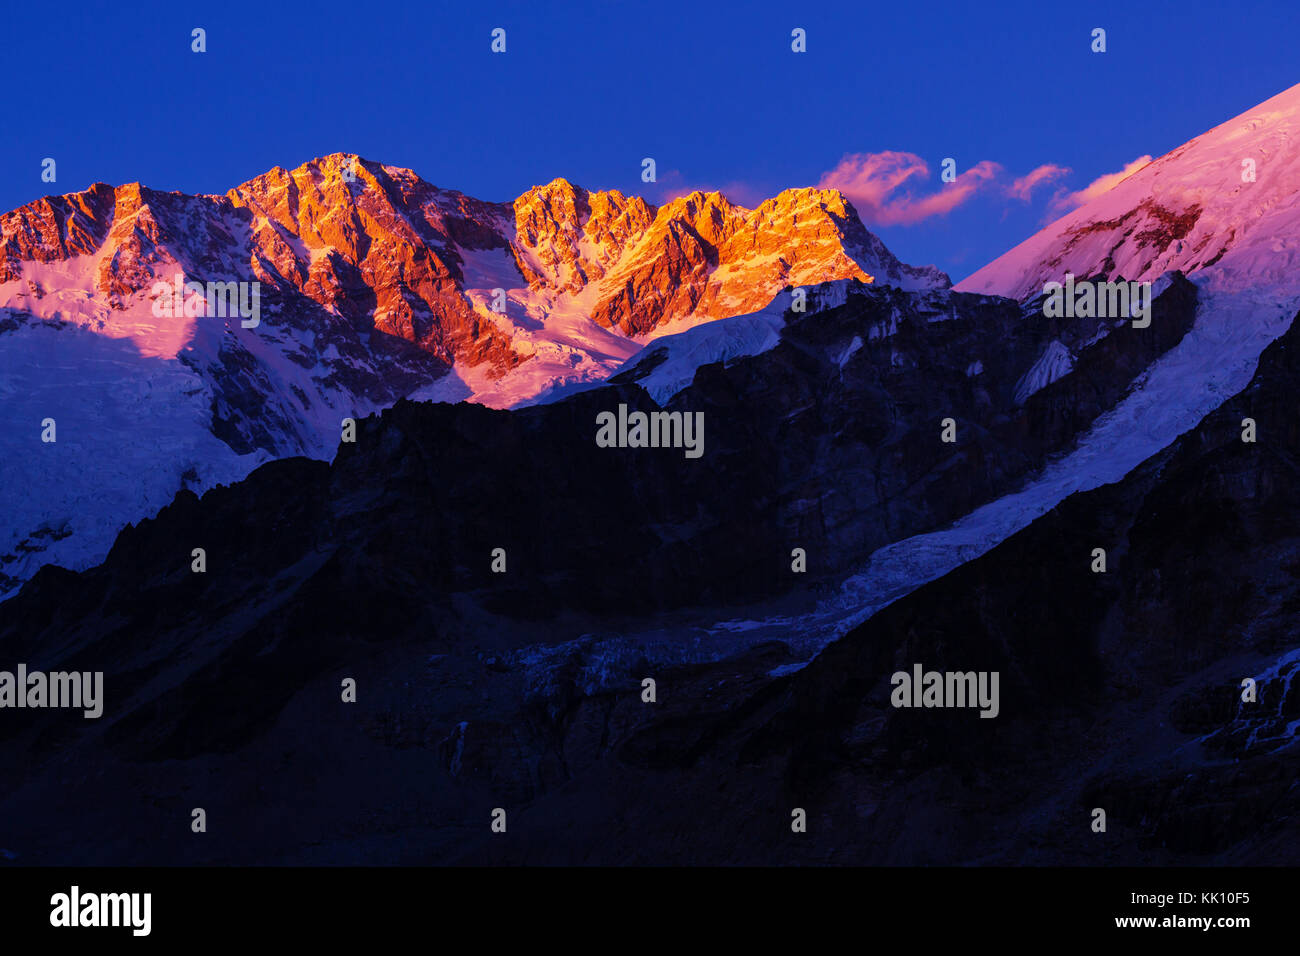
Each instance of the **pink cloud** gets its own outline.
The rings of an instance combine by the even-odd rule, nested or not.
[[[864,222],[877,225],[913,224],[932,217],[944,215],[965,202],[1000,174],[1001,166],[989,161],[982,161],[960,173],[954,182],[942,184],[937,191],[917,196],[907,187],[929,177],[929,167],[921,157],[907,152],[885,151],[886,152],[846,155],[835,168],[823,174],[818,184],[819,188],[837,188],[852,201]]]
[[[1125,179],[1151,162],[1153,156],[1143,155],[1130,162],[1119,171],[1102,175],[1083,189],[1072,193],[1056,195],[1050,204],[1050,211],[1058,216],[1070,211],[1108,192]]]
[[[1015,179],[1008,189],[1008,193],[1011,197],[1024,201],[1029,201],[1034,190],[1039,186],[1062,178],[1071,172],[1070,168],[1058,166],[1054,164],[1046,164],[1036,168],[1024,176]]]

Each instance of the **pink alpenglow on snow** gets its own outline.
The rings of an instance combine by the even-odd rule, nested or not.
[[[1136,159],[1119,172],[1101,178],[1073,196],[1084,203],[957,284],[958,290],[1023,298],[1041,293],[1045,282],[1062,280],[1063,275],[1121,277],[1130,281],[1153,281],[1175,268],[1193,276],[1203,272],[1216,291],[1277,292],[1282,299],[1300,291],[1300,168],[1300,88],[1298,84],[1154,160]]]
[[[1128,163],[1119,171],[1102,175],[1083,189],[1076,192],[1064,194],[1054,197],[1050,205],[1050,211],[1057,215],[1061,215],[1108,192],[1125,179],[1150,163],[1153,158],[1149,155],[1143,155]]]

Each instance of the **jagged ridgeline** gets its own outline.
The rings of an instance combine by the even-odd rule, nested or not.
[[[58,674],[61,701],[89,674],[94,706],[5,708],[0,737],[0,851],[33,863],[1113,863],[1296,862],[1297,507],[1294,498],[1297,266],[1299,87],[1160,157],[961,283],[896,262],[834,191],[790,190],[751,211],[701,192],[658,206],[557,181],[501,205],[434,188],[409,172],[343,155],[268,174],[219,198],[104,187],[31,205],[0,220],[7,254],[0,350],[30,426],[3,451],[18,485],[52,492],[14,497],[0,648],[26,674]],[[179,271],[186,280],[262,283],[258,324],[154,308]],[[50,378],[51,353],[66,367],[110,370],[94,381]],[[176,839],[196,813],[220,840]],[[1248,179],[1242,158],[1267,158],[1272,174]]]
[[[12,496],[8,544],[0,545],[0,595],[9,594],[45,561],[79,569],[101,560],[121,526],[156,513],[181,487],[198,492],[239,479],[268,458],[301,454],[328,459],[340,440],[340,420],[368,415],[406,397],[514,407],[605,379],[655,337],[767,308],[783,288],[848,278],[912,288],[947,288],[949,279],[935,268],[902,265],[865,226],[837,190],[790,189],[750,210],[717,193],[694,192],[658,207],[614,191],[593,193],[559,179],[508,202],[487,202],[431,185],[411,171],[337,153],[288,171],[277,168],[219,196],[192,196],[131,184],[51,197],[0,216],[0,349],[12,387],[14,420],[55,421],[62,453],[36,458],[23,453],[28,434],[5,446],[10,488],[41,485],[47,494]],[[712,354],[721,357],[754,345],[721,334]]]

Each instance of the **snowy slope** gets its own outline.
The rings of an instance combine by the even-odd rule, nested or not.
[[[1212,293],[1201,309],[1204,316],[1181,344],[1152,366],[1138,389],[1095,424],[1073,453],[1051,464],[1044,473],[1020,491],[983,506],[946,529],[905,539],[878,550],[863,570],[846,581],[841,595],[825,610],[834,622],[834,633],[842,633],[890,602],[984,553],[1073,494],[1116,481],[1185,432],[1250,382],[1264,348],[1289,328],[1300,302],[1300,295],[1281,302],[1274,295],[1242,293],[1227,295]]]
[[[732,317],[690,327],[682,331],[659,336],[630,358],[619,372],[616,380],[634,382],[642,386],[661,405],[678,392],[690,385],[700,367],[711,363],[759,354],[777,346],[794,290],[785,290],[776,296],[765,308],[750,314]],[[844,283],[826,283],[806,288],[808,312],[818,312],[844,302]]]
[[[266,451],[240,456],[211,433],[210,426],[211,388],[197,373],[176,359],[142,354],[130,340],[105,337],[72,324],[58,326],[0,309],[0,391],[0,498],[4,519],[0,532],[0,594],[5,596],[46,562],[81,569],[101,560],[123,525],[152,515],[184,487],[197,489],[237,480],[270,456]],[[42,421],[54,419],[56,442],[42,443]]]
[[[1058,340],[1054,340],[1047,345],[1042,355],[1034,365],[1017,384],[1015,391],[1015,402],[1022,405],[1030,396],[1066,375],[1071,371],[1074,365],[1074,357],[1067,346]]]
[[[1055,222],[957,284],[958,290],[1024,298],[1041,292],[1045,281],[1059,281],[1066,271],[1081,277],[1099,274],[1136,281],[1151,281],[1166,271],[1212,271],[1216,290],[1292,289],[1300,259],[1300,89],[1299,84],[1142,167],[1106,193]],[[1253,163],[1254,181],[1242,181],[1249,173]]]
[[[611,380],[619,382],[634,382],[645,388],[660,405],[691,384],[700,366],[760,354],[778,345],[781,331],[790,317],[814,316],[868,295],[877,285],[846,278],[783,290],[766,307],[752,313],[692,326],[687,324],[682,332],[669,332],[680,325],[673,323],[628,360]],[[943,322],[958,318],[960,308],[951,289],[929,288],[912,291],[911,299],[917,310],[927,313],[927,322]],[[1069,351],[1065,349],[1065,366],[1060,355],[1053,352],[1025,377],[1039,382],[1031,391],[1044,387],[1069,371]],[[896,308],[884,320],[873,323],[863,331],[871,342],[897,334],[900,315]],[[841,367],[864,345],[860,337],[854,337],[834,359]],[[803,313],[791,313],[796,293],[802,293]],[[975,375],[983,368],[974,362],[968,374]]]
[[[950,285],[938,270],[903,265],[867,229],[835,190],[789,189],[753,210],[734,205],[719,193],[693,193],[658,208],[616,192],[590,192],[558,179],[507,203],[489,203],[430,185],[411,171],[336,153],[291,170],[277,168],[220,196],[186,196],[132,184],[46,198],[0,216],[0,390],[6,396],[0,452],[0,600],[48,560],[78,570],[100,561],[121,526],[153,513],[183,486],[199,491],[239,479],[268,457],[334,455],[343,418],[370,415],[404,397],[515,407],[602,381],[655,338],[762,308],[789,284],[849,277],[926,288]],[[246,329],[237,318],[155,315],[153,287],[181,275],[187,280],[260,283],[261,323]],[[721,330],[723,355],[765,346],[729,326]],[[39,422],[56,418],[59,441],[40,446]]]
[[[984,506],[945,529],[908,538],[880,549],[817,614],[802,620],[810,653],[903,595],[982,554],[1074,493],[1116,481],[1167,445],[1248,384],[1265,347],[1289,328],[1300,306],[1300,89],[1299,85],[1182,146],[1133,174],[1109,192],[1051,225],[957,285],[957,290],[1032,298],[1067,271],[1079,276],[1102,275],[1156,283],[1167,269],[1185,269],[1200,292],[1195,326],[1180,343],[1155,363],[1125,400],[1095,423],[1072,454],[1057,460],[1021,490]],[[1049,352],[1021,385],[1026,391],[1041,387],[1068,360],[1068,353]],[[1257,182],[1242,183],[1242,159],[1256,158]],[[731,622],[725,628],[762,631],[778,622]]]

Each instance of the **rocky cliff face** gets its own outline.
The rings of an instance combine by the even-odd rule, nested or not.
[[[731,741],[711,756],[760,765],[836,825],[854,827],[861,851],[836,846],[833,855],[875,862],[1134,863],[1214,862],[1264,866],[1296,862],[1298,687],[1293,680],[1300,654],[1294,619],[1300,588],[1295,465],[1300,439],[1289,398],[1300,383],[1300,327],[1294,326],[1266,352],[1251,386],[1123,481],[1070,499],[989,553],[884,610],[754,706],[759,716],[731,721]],[[973,719],[971,712],[891,708],[889,676],[920,661],[936,669],[1001,671],[1002,711],[996,720]],[[1260,427],[1258,442],[1243,442],[1244,418]],[[1108,813],[1105,834],[1090,827],[1096,807]],[[1107,570],[1094,573],[1094,548],[1107,550]],[[1257,700],[1242,700],[1247,677],[1257,685]]]
[[[640,336],[686,317],[719,317],[757,312],[782,286],[802,286],[837,278],[886,283],[908,290],[947,288],[947,278],[936,270],[903,266],[865,229],[850,205],[837,190],[790,189],[751,211],[730,204],[722,194],[694,192],[662,207],[627,259],[608,275],[592,313],[597,322]]]
[[[768,843],[734,842],[770,810],[787,833],[789,810],[776,778],[734,777],[759,784],[696,850],[667,833],[683,819],[638,798],[679,781],[703,801],[693,768],[749,761],[757,741],[736,752],[731,722],[768,714],[780,671],[803,660],[804,617],[825,589],[884,542],[933,528],[1016,486],[1052,455],[1069,448],[1090,407],[1107,408],[1130,387],[1135,369],[1114,356],[1176,345],[1196,309],[1193,288],[1176,276],[1157,302],[1150,337],[1107,343],[1138,330],[1041,322],[1011,301],[939,291],[919,294],[849,282],[824,312],[789,315],[776,346],[755,356],[706,366],[662,410],[704,415],[705,455],[689,460],[680,448],[604,449],[594,442],[597,414],[618,408],[660,410],[636,382],[620,382],[551,404],[505,412],[474,405],[403,403],[365,422],[331,465],[298,458],[267,464],[237,485],[181,495],[156,517],[122,533],[104,565],[78,575],[48,567],[0,609],[0,645],[13,660],[41,660],[46,667],[104,670],[111,703],[101,721],[52,726],[42,713],[15,711],[0,729],[0,770],[16,784],[0,805],[0,820],[23,821],[21,831],[0,828],[0,844],[30,862],[119,853],[90,835],[114,818],[134,860],[387,860],[372,835],[403,833],[402,860],[470,860],[499,850],[462,837],[478,802],[504,800],[538,822],[512,859],[760,859]],[[212,850],[161,839],[166,816],[196,788],[239,816],[241,832]],[[1027,396],[1017,386],[1058,340],[1079,351],[1075,367]],[[590,813],[593,822],[565,848],[553,828]],[[295,812],[303,787],[328,789],[330,804]],[[70,776],[48,757],[53,739],[81,760]],[[356,676],[365,705],[340,704],[337,683]],[[663,706],[640,703],[641,678],[659,680]],[[615,838],[617,812],[637,828],[634,842]],[[207,572],[190,572],[191,548],[206,548]],[[941,442],[941,418],[958,421],[956,442]],[[807,573],[792,571],[793,548],[807,551]],[[492,549],[505,549],[506,571],[492,571]]]
[[[491,203],[432,186],[410,171],[336,153],[289,171],[277,168],[219,196],[190,196],[129,184],[40,200],[0,217],[0,373],[14,422],[59,421],[63,444],[48,449],[25,426],[0,433],[0,468],[10,525],[0,530],[0,598],[47,561],[80,568],[101,560],[121,526],[157,512],[181,488],[200,490],[239,479],[268,457],[333,455],[344,419],[363,417],[406,397],[510,407],[607,377],[650,336],[761,308],[788,285],[849,277],[912,287],[947,287],[941,272],[903,266],[865,229],[838,192],[793,189],[750,211],[717,194],[696,193],[659,208],[615,192],[589,192],[562,180],[532,189],[513,202]],[[246,328],[240,316],[159,310],[156,283],[171,288],[179,275],[192,282],[258,284],[261,321]]]
[[[552,314],[581,313],[597,338],[602,327],[622,337],[646,336],[663,327],[756,311],[784,287],[847,277],[917,288],[946,288],[948,278],[936,270],[902,266],[867,229],[837,190],[790,189],[752,211],[732,204],[719,193],[694,193],[659,208],[615,191],[591,193],[559,178],[508,203],[492,203],[434,187],[410,171],[335,153],[288,171],[277,168],[219,196],[188,196],[151,190],[136,184],[113,188],[99,183],[82,193],[40,200],[0,217],[0,303],[44,317],[54,315],[46,294],[69,291],[66,270],[51,274],[35,266],[94,259],[94,272],[76,292],[110,312],[142,311],[154,281],[171,281],[177,268],[198,282],[256,278],[279,308],[277,320],[310,331],[323,323],[316,307],[355,326],[408,341],[446,364],[457,363],[488,380],[498,380],[555,338],[544,334]],[[68,319],[89,315],[83,301]],[[145,347],[162,347],[163,329]],[[516,398],[532,395],[522,384]]]

